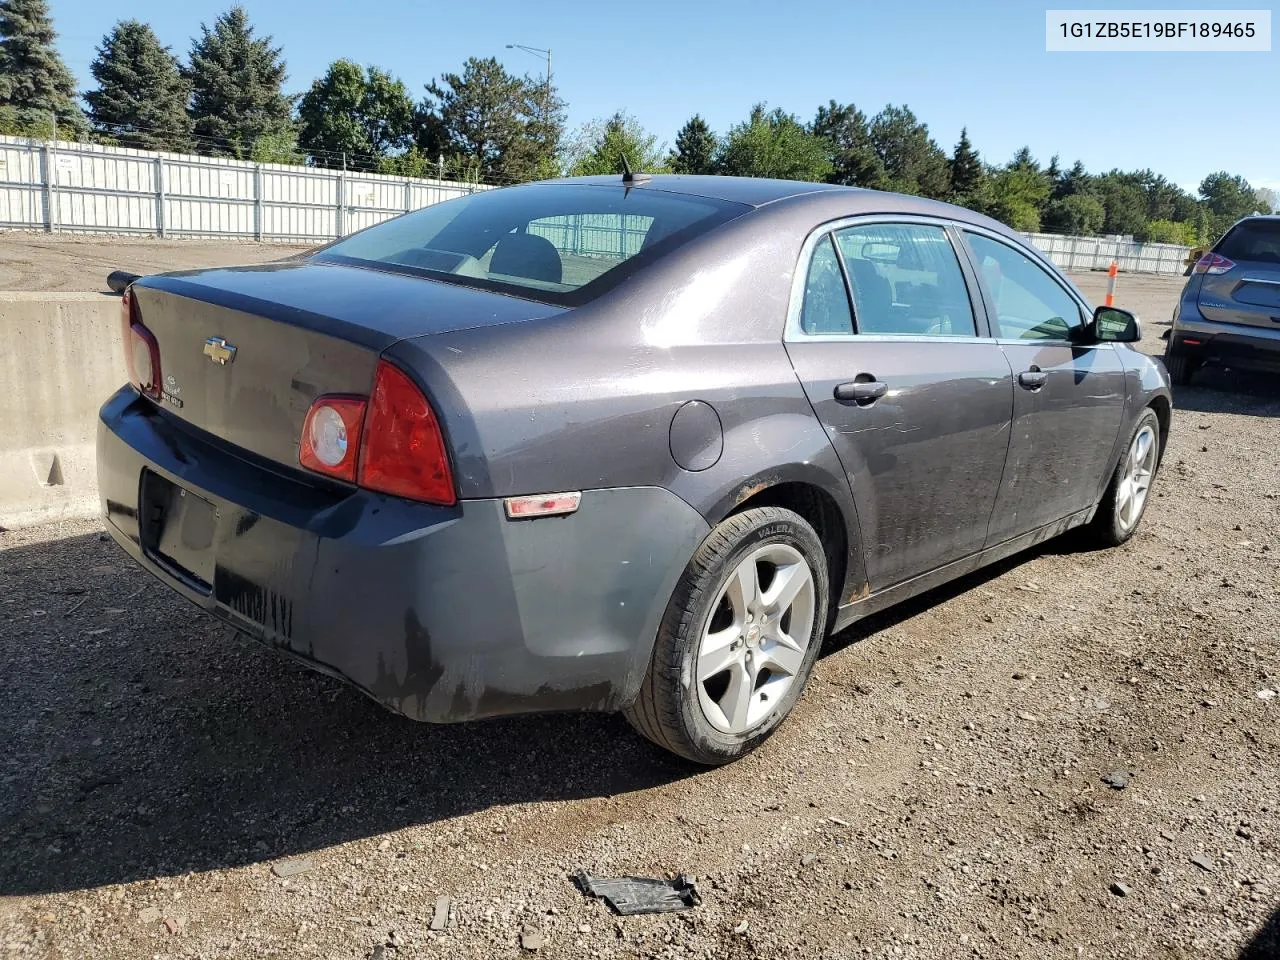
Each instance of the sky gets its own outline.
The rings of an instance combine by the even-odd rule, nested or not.
[[[888,103],[908,105],[928,126],[935,140],[950,154],[963,126],[986,161],[1005,162],[1023,144],[1043,163],[1056,153],[1065,166],[1080,158],[1090,171],[1149,168],[1192,190],[1207,173],[1223,169],[1244,175],[1254,186],[1280,187],[1280,43],[1267,53],[1046,53],[1045,6],[1023,0],[884,2],[812,0],[802,5],[752,0],[716,4],[694,0],[634,2],[491,0],[482,4],[443,4],[396,0],[362,3],[334,0],[243,0],[254,25],[282,48],[288,67],[287,92],[301,92],[338,57],[389,69],[419,97],[426,82],[445,71],[457,71],[468,56],[496,56],[511,70],[541,77],[546,61],[505,44],[551,48],[554,81],[568,103],[570,128],[624,109],[670,145],[683,121],[700,112],[719,134],[746,117],[753,103],[764,101],[807,120],[829,99],[853,103],[870,116]],[[130,17],[150,23],[163,42],[184,58],[202,22],[211,24],[231,0],[49,0],[62,54],[84,90],[93,86],[89,69],[97,44],[118,19]],[[1213,0],[1187,4],[1163,0],[1160,9],[1207,8]]]

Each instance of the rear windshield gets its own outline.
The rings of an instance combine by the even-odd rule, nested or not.
[[[1273,263],[1280,263],[1280,220],[1253,219],[1243,221],[1230,230],[1219,243],[1216,252],[1233,261],[1259,261]]]
[[[318,252],[317,259],[372,265],[565,305],[576,305],[596,297],[644,265],[706,231],[751,209],[747,205],[662,192],[641,187],[625,189],[620,185],[536,184],[481,192],[423,208],[342,239]]]

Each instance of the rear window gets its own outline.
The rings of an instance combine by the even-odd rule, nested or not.
[[[1259,261],[1273,263],[1280,263],[1280,220],[1254,219],[1243,221],[1230,230],[1220,242],[1215,251],[1221,255],[1233,261]]]
[[[565,305],[575,305],[593,299],[651,261],[751,208],[743,204],[613,185],[539,184],[481,192],[428,207],[383,223],[332,244],[317,254],[317,259],[371,265]]]

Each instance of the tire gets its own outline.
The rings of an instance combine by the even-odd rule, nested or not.
[[[1160,426],[1158,417],[1151,408],[1146,408],[1131,432],[1089,529],[1090,538],[1098,545],[1106,547],[1118,546],[1131,538],[1139,526],[1149,498],[1149,491],[1156,478],[1160,460]],[[1143,432],[1149,432],[1150,458],[1144,453],[1141,460],[1149,465],[1145,487],[1135,513],[1126,509],[1124,485],[1130,477],[1129,469],[1135,454],[1135,445]],[[1136,495],[1131,486],[1128,494]]]
[[[1199,369],[1199,364],[1184,355],[1166,353],[1163,359],[1170,376],[1171,382],[1176,386],[1186,386],[1190,384],[1193,374]]]
[[[824,548],[814,529],[797,513],[778,507],[760,507],[728,517],[711,531],[690,561],[673,592],[656,638],[652,659],[638,697],[624,714],[634,728],[654,743],[682,757],[704,765],[725,765],[756,748],[781,725],[799,698],[827,631],[828,571]],[[798,584],[798,593],[779,617],[780,604],[767,609],[761,604],[784,597],[784,586]],[[712,657],[729,658],[721,673],[706,673],[718,664]],[[704,634],[709,634],[706,656],[702,657]],[[758,588],[748,588],[745,577],[753,577]],[[808,575],[808,587],[798,579],[801,572]],[[748,622],[743,609],[756,610]],[[790,637],[794,647],[774,638]],[[738,637],[732,645],[724,643],[726,637]],[[742,601],[750,591],[755,600]]]

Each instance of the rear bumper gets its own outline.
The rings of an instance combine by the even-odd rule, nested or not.
[[[633,700],[649,664],[654,637],[677,578],[708,529],[699,514],[672,493],[652,486],[585,491],[579,511],[568,517],[508,522],[500,500],[471,500],[450,508],[419,504],[362,491],[328,490],[234,455],[219,442],[175,423],[126,386],[101,409],[97,445],[100,498],[108,532],[135,561],[195,604],[257,639],[347,680],[392,710],[417,720],[443,722],[545,710],[616,710]],[[144,543],[137,512],[143,471],[161,476],[215,505],[208,583],[184,575]]]
[[[1280,324],[1275,329],[1248,325],[1222,323],[1206,320],[1195,310],[1184,304],[1171,332],[1167,350],[1170,355],[1180,355],[1199,362],[1241,368],[1268,370],[1280,370]]]

